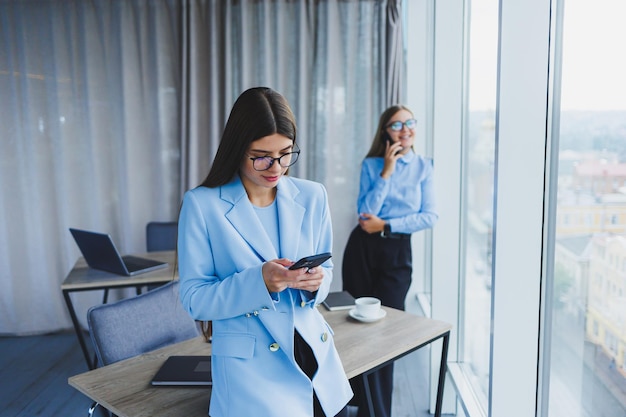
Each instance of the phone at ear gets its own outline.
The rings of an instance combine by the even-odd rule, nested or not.
[[[387,134],[386,135],[386,141],[390,143],[389,144],[390,146],[394,144],[394,142],[391,137]],[[394,154],[395,155],[396,155],[401,152],[403,148],[401,147],[399,147]]]
[[[331,253],[323,253],[315,255],[304,257],[299,260],[288,268],[292,270],[303,268],[307,268],[309,269],[320,265],[331,257]]]

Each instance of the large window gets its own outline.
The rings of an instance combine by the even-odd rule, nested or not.
[[[433,233],[432,317],[454,323],[448,369],[462,407],[445,403],[443,412],[474,417],[626,417],[626,76],[626,56],[621,45],[626,37],[626,5],[616,0],[585,1],[579,0],[463,0],[435,3],[433,139],[442,216]],[[454,57],[464,57],[463,97],[457,96],[458,64]],[[462,25],[457,18],[462,9],[466,17]],[[459,108],[463,108],[463,121],[457,124]],[[462,125],[461,136],[453,129]],[[462,153],[455,147],[462,142]]]
[[[473,381],[475,392],[482,408],[486,409],[489,387],[491,291],[492,281],[492,252],[493,212],[496,88],[498,24],[498,2],[494,0],[476,0],[471,2],[467,17],[468,27],[468,110],[464,136],[464,159],[463,180],[464,198],[462,204],[462,227],[464,259],[464,285],[462,317],[463,322],[462,353],[460,357],[465,375]]]
[[[558,158],[558,191],[554,222],[554,246],[551,306],[552,323],[550,339],[549,402],[547,408],[549,417],[622,417],[626,415],[626,77],[626,57],[622,52],[626,31],[623,21],[626,16],[626,4],[616,0],[600,0],[593,3],[581,0],[564,0],[563,18],[563,43]]]

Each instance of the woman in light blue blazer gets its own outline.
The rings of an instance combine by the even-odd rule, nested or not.
[[[332,251],[332,229],[326,190],[320,183],[284,176],[298,158],[295,118],[283,96],[267,87],[247,89],[234,103],[211,169],[203,184],[185,194],[179,218],[178,249],[181,301],[194,319],[212,322],[212,366],[213,384],[209,412],[210,417],[327,417],[347,415],[345,406],[353,394],[334,345],[333,332],[316,307],[328,294],[332,278],[331,260],[316,268],[287,269],[298,259],[305,256]]]

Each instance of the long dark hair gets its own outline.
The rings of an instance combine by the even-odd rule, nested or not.
[[[387,141],[390,137],[386,130],[387,129],[387,125],[394,114],[401,110],[405,110],[413,115],[413,112],[405,106],[400,104],[396,104],[388,108],[381,114],[376,132],[370,149],[365,157],[377,157],[384,156]]]
[[[223,132],[221,140],[209,174],[201,185],[212,188],[227,184],[233,179],[238,172],[250,143],[261,138],[274,134],[279,134],[292,139],[294,146],[296,141],[296,127],[295,118],[286,99],[279,93],[267,87],[255,87],[244,91],[238,98],[234,104]]]

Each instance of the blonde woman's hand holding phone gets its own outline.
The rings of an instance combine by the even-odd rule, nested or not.
[[[402,155],[401,151],[403,149],[400,142],[392,142],[391,140],[387,140],[386,143],[384,158],[384,164],[383,169],[381,173],[381,177],[385,179],[389,179],[394,171],[395,169],[396,162]]]

